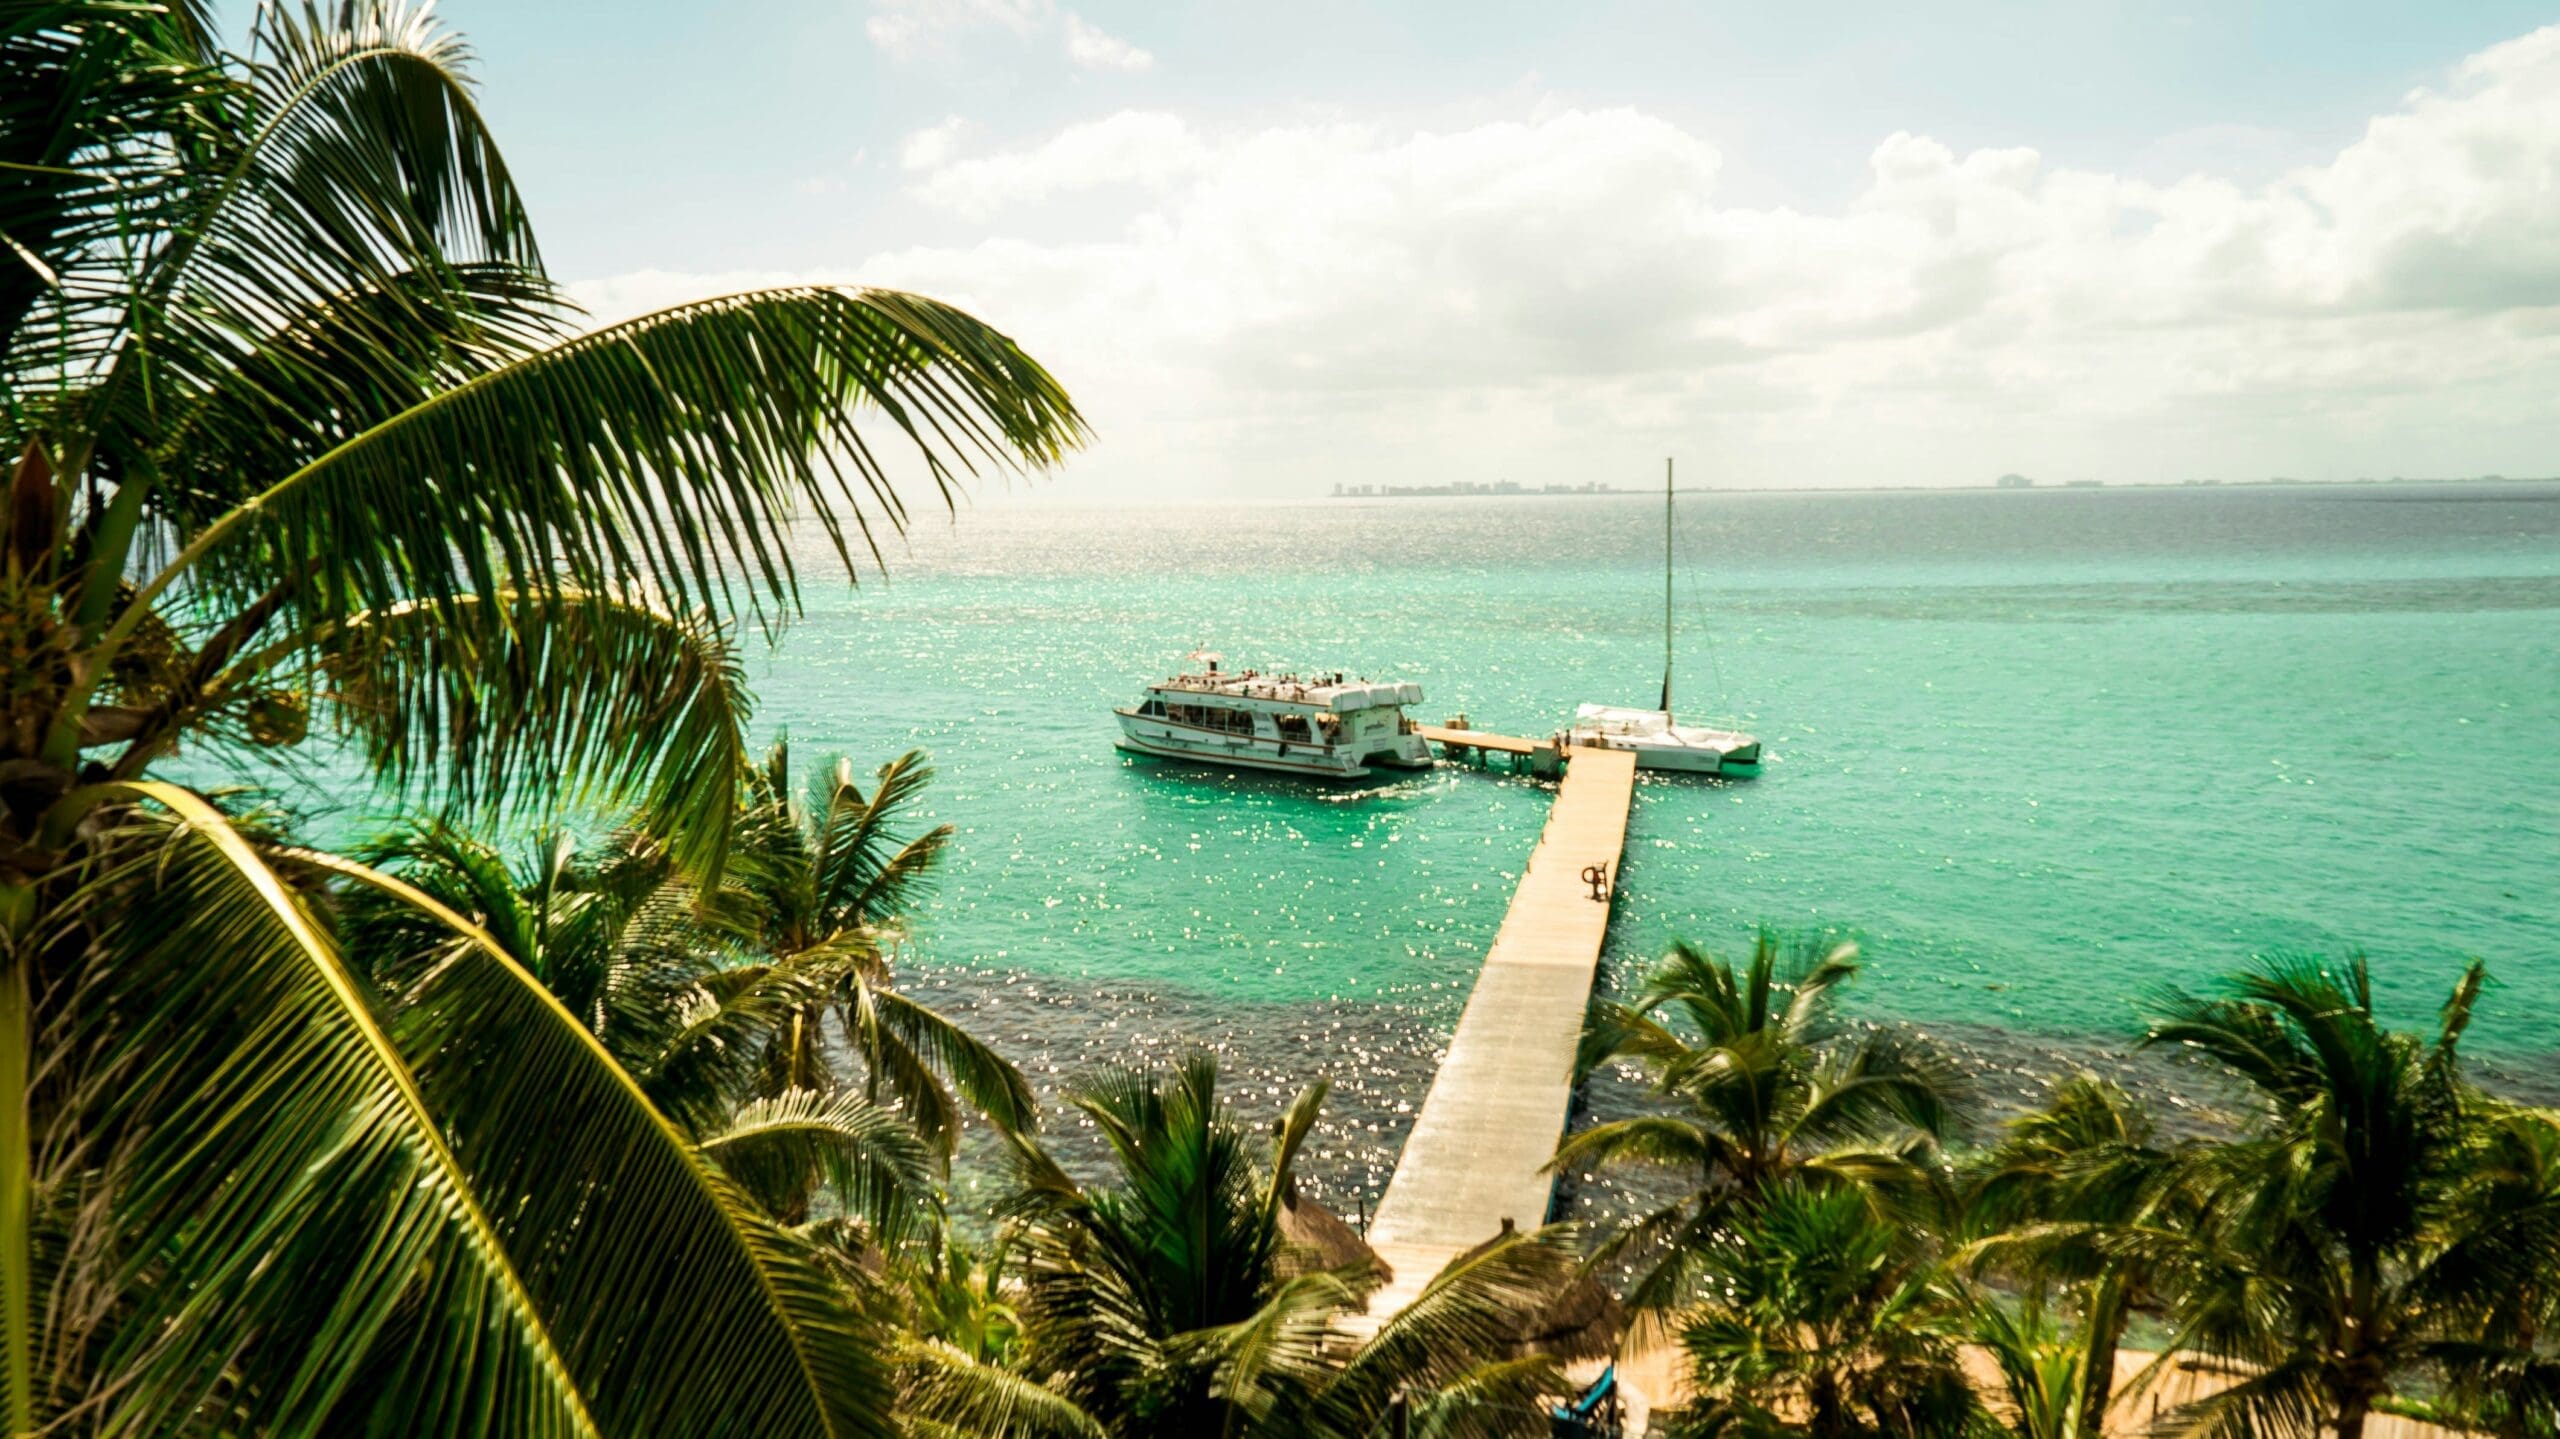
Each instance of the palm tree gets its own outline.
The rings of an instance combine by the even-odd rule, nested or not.
[[[1970,1431],[1981,1413],[1956,1358],[1974,1309],[1967,1296],[1940,1271],[1924,1234],[1877,1213],[1852,1187],[1790,1180],[1769,1185],[1702,1246],[1703,1299],[1678,1315],[1694,1391],[1702,1397],[1669,1420],[1672,1435],[1805,1435],[1817,1439],[1873,1435],[1953,1439]]]
[[[821,1189],[861,1224],[860,1240],[891,1240],[917,1235],[939,1211],[936,1155],[904,1115],[839,1086],[823,1065],[816,1084],[795,1084],[769,1056],[800,1042],[800,1016],[840,988],[861,960],[844,954],[773,959],[742,949],[703,913],[713,909],[647,836],[625,831],[593,855],[581,855],[565,833],[536,848],[533,862],[511,864],[496,846],[436,823],[395,832],[365,856],[479,925],[588,1029],[642,1090],[766,1215],[787,1226],[805,1226]],[[455,955],[455,938],[405,905],[359,891],[347,897],[345,931],[395,1012],[416,985]]]
[[[201,5],[29,0],[0,16],[0,644],[0,1429],[174,1433],[855,1434],[881,1430],[885,1379],[876,1329],[795,1238],[767,1222],[560,1001],[484,929],[410,884],[329,854],[291,854],[152,768],[176,748],[289,755],[315,721],[337,731],[390,788],[480,814],[533,814],[567,798],[636,801],[698,883],[717,882],[747,761],[745,693],[730,626],[787,613],[801,584],[786,531],[805,520],[850,564],[847,535],[908,514],[863,423],[876,415],[913,443],[938,489],[974,463],[1047,465],[1080,439],[1080,420],[1059,386],[1000,333],[918,296],[809,287],[708,299],[588,332],[544,275],[524,204],[476,106],[460,42],[402,0],[260,8],[249,56],[223,53]],[[385,1011],[315,898],[330,886],[387,893],[454,935],[453,956]]]
[[[898,1104],[947,1161],[957,1138],[961,1100],[1004,1130],[1027,1130],[1034,1122],[1034,1098],[1020,1073],[961,1027],[895,990],[889,964],[909,910],[927,886],[953,832],[948,824],[903,837],[904,819],[921,799],[934,774],[921,751],[906,752],[880,768],[866,794],[847,759],[835,759],[805,797],[793,782],[788,742],[782,741],[749,777],[746,806],[738,823],[734,879],[717,908],[741,943],[786,966],[828,965],[832,981],[798,1011],[786,1039],[768,1049],[769,1087],[831,1092],[837,1081],[825,1055],[829,1012],[861,1067],[864,1097]]]
[[[1420,1433],[1545,1434],[1547,1419],[1533,1400],[1563,1387],[1551,1362],[1510,1354],[1527,1321],[1571,1274],[1571,1256],[1556,1232],[1508,1233],[1451,1263],[1406,1307],[1355,1344],[1349,1328],[1386,1275],[1372,1256],[1335,1264],[1288,1241],[1281,1224],[1296,1155],[1315,1121],[1326,1087],[1304,1090],[1280,1119],[1264,1156],[1217,1096],[1215,1062],[1195,1055],[1167,1074],[1113,1069],[1077,1085],[1068,1097],[1108,1142],[1117,1184],[1090,1188],[1074,1181],[1034,1139],[1014,1139],[1021,1184],[1008,1205],[1017,1246],[1023,1363],[1012,1373],[964,1363],[944,1346],[918,1356],[908,1406],[916,1420],[974,1434],[1363,1436],[1377,1432],[1400,1405]]]
[[[1940,1182],[1937,1142],[1960,1090],[1953,1069],[1925,1047],[1889,1029],[1851,1030],[1833,1014],[1836,989],[1855,975],[1855,948],[1844,943],[1820,954],[1786,954],[1776,936],[1764,930],[1743,970],[1686,944],[1676,945],[1645,974],[1633,1005],[1595,1001],[1576,1062],[1583,1073],[1615,1060],[1635,1060],[1650,1070],[1653,1091],[1675,1110],[1604,1123],[1569,1137],[1548,1165],[1555,1170],[1644,1163],[1672,1169],[1694,1186],[1686,1195],[1628,1224],[1593,1254],[1595,1265],[1651,1254],[1626,1296],[1632,1310],[1663,1310],[1682,1304],[1712,1241],[1735,1207],[1790,1181],[1834,1183],[1856,1189],[1878,1206],[1927,1206]]]
[[[2097,1351],[2098,1330],[2086,1322],[2074,1329],[2058,1324],[2046,1311],[2038,1296],[2031,1294],[2014,1307],[1988,1295],[1975,1297],[1965,1338],[1993,1363],[1998,1373],[2006,1427],[2020,1439],[2101,1439],[2103,1407],[2094,1420],[2087,1402],[2095,1366],[2113,1359]]]
[[[2000,1141],[1972,1162],[1966,1209],[1969,1226],[1987,1235],[1968,1248],[1971,1255],[2012,1264],[2038,1289],[2058,1283],[2080,1288],[2080,1332],[2064,1347],[2078,1355],[2076,1434],[2101,1435],[2113,1396],[2116,1357],[2133,1312],[2158,1305],[2154,1279],[2138,1253],[2120,1252],[2109,1237],[2128,1226],[2184,1227],[2194,1216],[2175,1152],[2157,1139],[2151,1118],[2122,1088],[2085,1070],[2057,1084],[2047,1106],[2009,1120]],[[2054,1337],[2038,1321],[2016,1320],[2015,1344],[1990,1343],[1995,1354],[2035,1353],[2039,1374],[2050,1371]]]
[[[2135,1225],[2114,1242],[2164,1275],[2179,1347],[2196,1349],[2233,1367],[2236,1383],[2187,1407],[2178,1422],[2196,1434],[2330,1433],[2357,1439],[2371,1410],[2416,1372],[2456,1362],[2487,1373],[2502,1345],[2489,1322],[2503,1294],[2547,1285],[2560,1239],[2551,1195],[2507,1214],[2475,1202],[2484,1100],[2461,1077],[2457,1051],[2485,973],[2475,961],[2453,990],[2432,1038],[2388,1029],[2376,1019],[2366,961],[2335,967],[2311,957],[2275,957],[2232,979],[2221,996],[2164,992],[2147,1043],[2180,1046],[2218,1065],[2254,1095],[2258,1110],[2244,1134],[2194,1149],[2183,1165],[2201,1206],[2193,1226]]]
[[[2504,1281],[2480,1296],[2489,1302],[2473,1319],[2472,1336],[2437,1345],[2436,1353],[2456,1398],[2469,1406],[2479,1423],[2503,1439],[2546,1439],[2560,1432],[2560,1244],[2553,1243],[2552,1219],[2560,1204],[2560,1113],[2511,1105],[2478,1104],[2471,1154],[2456,1201],[2460,1229],[2507,1248],[2498,1265]]]

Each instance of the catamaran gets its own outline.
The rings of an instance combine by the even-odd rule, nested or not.
[[[1377,767],[1418,770],[1434,763],[1430,747],[1403,710],[1422,701],[1421,687],[1413,683],[1370,683],[1338,671],[1304,675],[1221,670],[1222,657],[1202,650],[1188,658],[1199,667],[1149,686],[1141,704],[1114,710],[1121,730],[1117,748],[1137,754],[1330,778],[1361,778]]]
[[[1672,711],[1672,681],[1674,646],[1673,580],[1673,507],[1672,462],[1666,458],[1665,501],[1665,648],[1660,703],[1657,709],[1589,704],[1579,706],[1567,735],[1570,745],[1632,751],[1638,768],[1706,774],[1756,774],[1760,757],[1760,741],[1744,732],[1675,724]]]

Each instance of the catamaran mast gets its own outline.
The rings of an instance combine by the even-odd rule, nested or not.
[[[1666,456],[1665,507],[1665,655],[1660,707],[1668,723],[1671,709],[1673,655],[1673,460]]]

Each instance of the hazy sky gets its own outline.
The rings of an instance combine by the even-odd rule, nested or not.
[[[2560,19],[2549,4],[1941,4],[1134,5],[1074,0],[446,1],[440,13],[476,43],[487,108],[531,196],[554,270],[603,316],[764,282],[813,279],[906,286],[965,304],[1013,334],[1062,376],[1096,423],[1098,444],[1049,489],[1059,498],[1285,497],[1355,481],[1648,479],[1668,452],[1701,484],[1979,484],[2008,469],[2056,480],[2560,472]]]

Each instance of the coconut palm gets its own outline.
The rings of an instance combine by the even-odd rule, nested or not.
[[[2157,1137],[2151,1117],[2121,1087],[2085,1071],[2061,1081],[2044,1107],[2010,1119],[1997,1143],[1972,1161],[1966,1207],[1968,1226],[1988,1235],[1970,1247],[1972,1256],[2009,1266],[2038,1291],[2057,1283],[2078,1291],[2081,1327],[2062,1348],[2078,1353],[2076,1433],[2098,1436],[2113,1398],[2116,1360],[2128,1322],[2138,1309],[2157,1308],[2156,1284],[2138,1252],[2125,1252],[2108,1241],[2126,1226],[2183,1227],[2194,1219],[2191,1196],[2181,1184],[2178,1154]],[[2015,1344],[1991,1343],[1994,1353],[2043,1355],[2030,1361],[2047,1375],[2057,1338],[2037,1319],[2016,1319]]]
[[[496,846],[443,825],[427,824],[396,832],[365,856],[479,925],[589,1029],[656,1107],[672,1119],[770,1217],[788,1226],[806,1223],[821,1189],[832,1196],[835,1209],[861,1220],[863,1239],[895,1239],[919,1233],[939,1209],[935,1156],[905,1115],[836,1084],[825,1069],[818,1084],[791,1083],[766,1056],[799,1042],[800,1016],[844,985],[860,960],[843,954],[773,959],[740,949],[701,913],[707,907],[654,841],[629,831],[584,856],[564,833],[534,848],[532,861],[511,863]],[[393,1008],[456,952],[453,936],[405,905],[360,890],[348,897],[346,932]]]
[[[1793,954],[1765,930],[1743,968],[1679,943],[1644,974],[1634,1003],[1595,1002],[1576,1061],[1582,1071],[1629,1059],[1649,1070],[1652,1091],[1672,1109],[1597,1125],[1568,1137],[1548,1166],[1558,1171],[1644,1163],[1673,1170],[1693,1187],[1678,1199],[1629,1223],[1594,1253],[1596,1264],[1644,1259],[1626,1297],[1632,1310],[1661,1310],[1682,1303],[1709,1244],[1734,1207],[1791,1180],[1853,1187],[1881,1207],[1928,1207],[1942,1177],[1937,1142],[1960,1090],[1953,1070],[1927,1047],[1890,1029],[1851,1029],[1834,1014],[1835,991],[1856,974],[1854,946]]]
[[[153,767],[172,753],[287,756],[315,723],[339,733],[368,777],[471,813],[527,814],[571,798],[632,800],[704,885],[717,879],[748,760],[734,621],[785,615],[803,579],[788,532],[797,520],[849,564],[849,537],[906,517],[868,420],[912,441],[937,488],[973,464],[1048,464],[1081,433],[1059,386],[1005,338],[950,307],[899,293],[809,287],[722,297],[587,331],[543,273],[524,203],[479,113],[458,40],[400,0],[260,8],[249,55],[224,54],[199,5],[27,0],[0,17],[0,654],[0,1429],[180,1433],[871,1433],[885,1422],[878,1338],[833,1277],[765,1219],[559,1000],[482,927],[399,879],[326,854],[287,854]],[[385,1012],[314,896],[347,885],[387,893],[452,931],[453,956]]]
[[[1990,1296],[1975,1297],[1965,1338],[1994,1365],[1999,1377],[2000,1416],[2017,1439],[2099,1439],[2106,1432],[2088,1408],[2092,1368],[2101,1362],[2112,1364],[2112,1352],[2102,1358],[2094,1341],[2099,1332],[2086,1322],[2075,1328],[2059,1324],[2035,1295],[2014,1306]]]
[[[717,909],[740,942],[787,966],[827,966],[832,983],[798,1011],[786,1036],[766,1050],[769,1088],[832,1092],[837,1082],[828,1058],[828,1017],[860,1064],[865,1098],[898,1104],[947,1161],[956,1139],[963,1101],[1003,1130],[1024,1130],[1034,1123],[1034,1100],[1020,1072],[963,1028],[894,989],[890,965],[908,911],[924,892],[953,832],[947,824],[907,836],[906,822],[934,775],[922,751],[909,751],[879,768],[867,793],[848,759],[833,759],[805,795],[794,783],[788,740],[776,743],[749,779],[735,847],[735,872]]]
[[[2474,1318],[2475,1334],[2438,1345],[2436,1353],[2457,1398],[2502,1439],[2545,1439],[2560,1432],[2560,1246],[2551,1245],[2551,1217],[2560,1200],[2560,1112],[2486,1103],[2477,1106],[2472,1148],[2456,1203],[2460,1229],[2511,1248],[2501,1266],[2507,1281],[2480,1296],[2488,1302]]]
[[[1349,1330],[1386,1273],[1371,1255],[1337,1264],[1288,1240],[1282,1222],[1294,1163],[1326,1093],[1321,1083],[1297,1096],[1263,1150],[1219,1100],[1214,1062],[1196,1055],[1167,1073],[1111,1069],[1072,1088],[1069,1098],[1107,1140],[1116,1182],[1108,1188],[1079,1185],[1031,1138],[1014,1140],[1021,1182],[1007,1209],[1015,1223],[1023,1362],[1014,1373],[963,1364],[939,1349],[913,1367],[908,1407],[917,1420],[975,1434],[1371,1435],[1399,1405],[1419,1433],[1543,1434],[1548,1420],[1533,1400],[1563,1387],[1551,1362],[1511,1352],[1525,1325],[1571,1274],[1571,1258],[1556,1232],[1508,1233],[1451,1262],[1409,1304],[1356,1343]]]
[[[1677,1315],[1696,1400],[1668,1420],[1672,1435],[1803,1435],[1818,1439],[1871,1435],[1959,1437],[1975,1424],[1981,1412],[1957,1362],[1957,1342],[1968,1333],[1973,1303],[1940,1269],[1923,1233],[1878,1214],[1857,1191],[1843,1186],[1784,1179],[1764,1189],[1702,1247],[1703,1298]]]
[[[2456,1360],[2490,1373],[2500,1341],[2487,1321],[2502,1294],[2546,1284],[2560,1235],[2549,1198],[2502,1214],[2473,1201],[2483,1100],[2461,1077],[2457,1051],[2485,974],[2475,961],[2454,988],[2432,1037],[2390,1030],[2374,1016],[2369,968],[2360,957],[2340,967],[2306,956],[2277,956],[2230,980],[2222,995],[2164,992],[2148,1043],[2179,1046],[2225,1069],[2258,1103],[2246,1132],[2193,1150],[2184,1165],[2201,1207],[2192,1227],[2136,1226],[2115,1241],[2165,1276],[2178,1344],[2230,1364],[2238,1381],[2188,1407],[2177,1422],[2195,1434],[2331,1433],[2357,1439],[2371,1410],[2413,1375]]]

